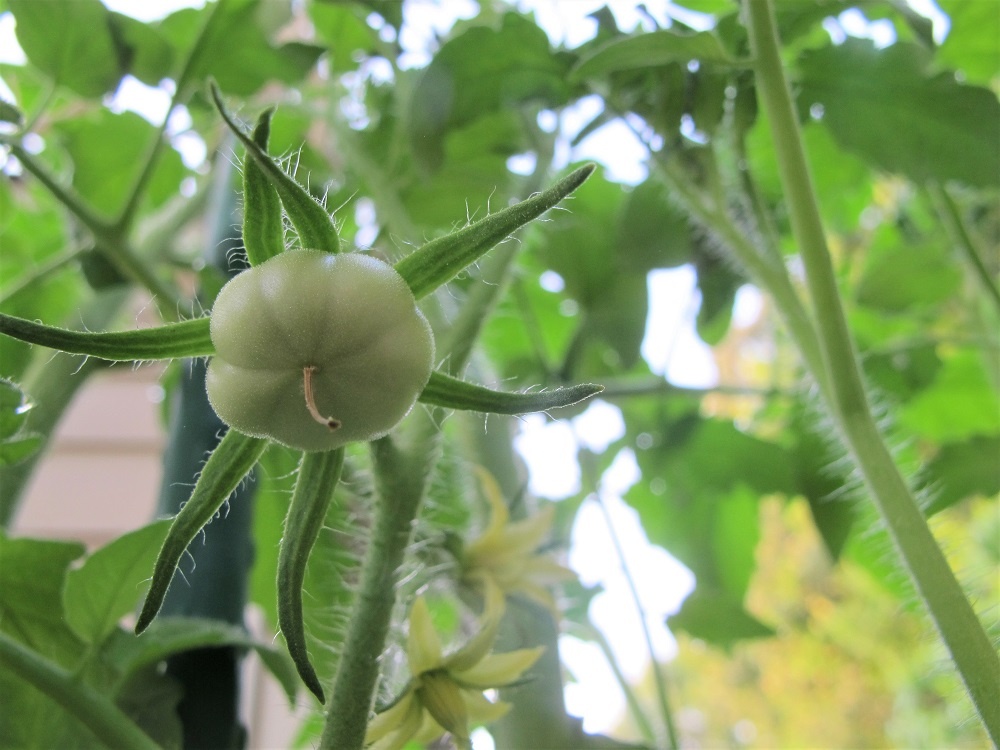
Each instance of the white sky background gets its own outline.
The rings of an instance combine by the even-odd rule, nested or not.
[[[625,562],[637,587],[657,659],[669,660],[677,645],[663,623],[666,616],[677,611],[694,584],[693,575],[664,550],[649,544],[637,515],[620,497],[640,476],[631,450],[621,451],[597,487],[585,488],[590,494],[576,517],[568,561],[585,585],[603,587],[589,608],[592,622],[604,633],[624,673],[633,681],[641,678],[649,666],[649,656],[640,627],[640,618],[609,532],[608,518],[625,553]],[[718,384],[710,349],[698,338],[693,325],[699,302],[693,269],[683,268],[650,272],[648,280],[650,305],[641,353],[653,371],[679,386],[708,387]],[[529,467],[531,492],[557,501],[581,492],[579,469],[575,457],[579,445],[600,451],[625,433],[620,410],[599,400],[572,421],[552,421],[539,414],[526,417],[515,445]],[[563,636],[559,651],[576,680],[565,688],[569,712],[582,716],[586,732],[607,732],[621,720],[625,710],[624,697],[597,645]],[[595,35],[597,24],[586,16],[607,3],[621,28],[652,28],[631,0],[514,0],[519,10],[532,13],[555,45],[575,47]],[[596,160],[606,168],[609,179],[632,185],[646,179],[645,149],[624,123],[612,123],[596,131],[570,152],[567,144],[557,151],[556,169],[569,161]],[[444,35],[457,18],[474,17],[478,7],[470,0],[408,0],[401,42],[409,51],[404,62],[414,66],[426,64],[435,34]],[[109,104],[114,110],[130,109],[159,124],[165,115],[170,96],[165,89],[152,89],[128,78]],[[872,38],[882,47],[895,39],[890,21],[868,22],[859,11],[849,11],[824,26],[838,44],[848,35]],[[203,0],[102,0],[107,7],[145,21],[157,20],[180,8],[204,5]],[[169,130],[187,165],[193,167],[205,161],[205,148],[200,138],[185,133],[191,122],[183,110],[174,114]],[[564,111],[558,124],[568,140],[599,111],[600,100],[591,96]],[[692,26],[704,28],[704,18],[671,6],[667,0],[643,0],[648,13],[666,26],[671,14]],[[739,292],[733,321],[736,326],[748,324],[758,316],[762,297],[750,286]],[[0,61],[24,62],[14,35],[11,14],[0,15]],[[948,21],[929,0],[909,0],[912,7],[935,21],[935,37],[944,38]],[[489,750],[493,742],[485,732],[476,732],[476,750]],[[533,168],[533,164],[515,159],[510,166],[516,171]]]

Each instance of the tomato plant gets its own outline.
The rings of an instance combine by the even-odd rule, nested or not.
[[[311,707],[297,742],[322,748],[402,748],[441,740],[469,749],[485,724],[498,748],[532,748],[934,744],[961,747],[1000,741],[1000,666],[994,645],[995,511],[1000,443],[996,189],[1000,186],[999,37],[991,4],[938,0],[950,30],[904,1],[690,0],[685,8],[615,4],[586,16],[587,42],[496,0],[412,53],[420,3],[212,1],[145,23],[92,0],[7,0],[2,17],[14,23],[25,61],[0,66],[0,459],[0,687],[10,708],[0,720],[0,745],[15,747],[241,747],[238,663],[252,649],[294,702]],[[83,382],[110,362],[165,362],[167,452],[158,520],[90,551],[79,543],[20,535],[15,513],[59,420]],[[563,421],[580,484],[557,504],[544,502],[522,468],[513,416],[537,411]],[[585,641],[611,663],[625,714],[614,729],[566,702],[563,636]],[[693,573],[695,590],[669,610],[657,609],[640,579],[669,583],[617,529],[634,516],[647,540]],[[710,356],[719,376],[694,387],[654,363],[657,345],[688,337]],[[618,585],[638,616],[628,642],[643,644],[649,680],[630,677],[604,615]],[[662,280],[673,272],[693,280],[689,332],[668,335],[655,327]],[[117,94],[140,81],[170,99],[155,124],[121,108]],[[598,589],[576,580],[602,553],[580,547],[596,516],[611,542]],[[161,320],[134,329],[123,306],[138,291]],[[246,605],[255,605],[279,642],[246,633]],[[675,658],[658,657],[654,629],[665,620],[678,643]],[[627,177],[611,155],[626,141],[642,156]],[[586,425],[603,412],[621,422],[585,439]],[[752,297],[763,299],[755,324],[743,322]]]

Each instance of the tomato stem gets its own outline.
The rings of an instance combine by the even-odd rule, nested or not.
[[[315,366],[308,366],[303,368],[304,395],[307,409],[315,421],[326,426],[332,431],[341,427],[341,421],[335,418],[323,416],[319,411],[315,401],[312,386],[312,374],[318,368]]]

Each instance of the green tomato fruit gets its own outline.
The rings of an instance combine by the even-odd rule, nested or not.
[[[211,314],[211,338],[216,350],[207,372],[207,390],[210,403],[223,422],[243,433],[306,451],[328,451],[353,441],[369,441],[385,435],[410,411],[429,379],[434,359],[434,337],[403,278],[390,266],[372,257],[355,253],[335,254],[311,250],[286,251],[234,277],[219,293]]]

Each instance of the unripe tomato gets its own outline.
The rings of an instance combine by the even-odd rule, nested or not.
[[[369,441],[385,435],[409,412],[430,377],[434,355],[434,337],[407,284],[392,267],[372,257],[354,253],[335,254],[310,250],[286,251],[236,276],[220,291],[211,314],[211,336],[216,352],[208,367],[207,390],[212,407],[226,424],[248,435],[267,438],[290,447],[307,451],[331,450],[353,441]]]

